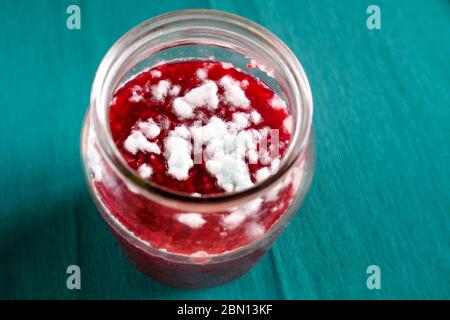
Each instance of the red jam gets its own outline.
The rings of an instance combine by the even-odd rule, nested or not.
[[[290,119],[285,104],[269,87],[259,80],[232,66],[214,61],[186,61],[159,65],[134,77],[117,90],[111,103],[110,114],[110,124],[112,136],[124,159],[141,177],[164,187],[197,196],[238,191],[249,187],[271,175],[277,169],[274,163],[278,163],[285,153],[291,138],[289,125]],[[177,212],[162,205],[145,200],[124,185],[112,187],[104,181],[96,181],[96,188],[103,203],[125,228],[157,249],[196,257],[222,253],[242,247],[261,237],[288,210],[294,195],[294,188],[288,183],[273,196],[257,199],[234,212],[226,211],[206,214]],[[190,163],[190,159],[194,158],[193,138],[198,130],[203,134],[205,152],[199,163]],[[267,150],[263,150],[260,145],[252,146],[262,136],[267,136]],[[270,150],[277,144],[274,138],[278,139],[278,154],[271,154],[268,161],[265,151]],[[236,143],[239,147],[232,146],[230,152],[221,144],[224,140]],[[278,137],[268,134],[268,129],[276,130]],[[222,160],[232,167],[223,166]],[[147,273],[154,274],[156,269]]]
[[[217,179],[208,172],[204,163],[196,164],[189,170],[187,178],[180,180],[167,173],[167,160],[164,154],[164,143],[170,131],[181,125],[189,127],[199,122],[205,126],[212,116],[216,116],[225,122],[231,122],[234,113],[247,114],[250,118],[252,113],[258,117],[260,121],[250,121],[245,130],[253,129],[258,130],[265,128],[279,130],[279,156],[283,157],[290,139],[290,134],[284,127],[284,122],[289,116],[280,99],[271,100],[276,96],[272,89],[259,80],[235,68],[219,62],[203,61],[190,61],[164,64],[140,74],[128,82],[115,93],[110,112],[110,125],[113,138],[122,155],[131,167],[136,170],[145,163],[154,171],[148,179],[168,188],[188,193],[209,194],[226,192],[217,183]],[[206,81],[212,81],[217,84],[218,106],[213,109],[204,104],[195,108],[191,117],[180,119],[173,110],[174,99],[181,97],[193,89],[202,85]],[[160,154],[149,152],[139,152],[132,154],[124,148],[124,142],[130,135],[138,122],[144,123],[151,118],[161,131],[155,139],[150,139],[161,150]],[[225,89],[220,83],[224,76],[228,76],[238,83],[245,96],[249,101],[249,107],[245,108],[232,104],[225,99]],[[262,166],[261,161],[249,165],[250,178],[254,184],[256,181],[256,173]],[[166,81],[171,84],[161,89],[163,99],[155,99],[155,91],[161,81]],[[268,149],[272,140],[268,136]],[[273,103],[279,103],[278,108],[274,108]],[[245,163],[250,164],[247,158]]]

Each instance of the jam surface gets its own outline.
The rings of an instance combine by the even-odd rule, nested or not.
[[[144,178],[171,189],[192,194],[214,194],[244,189],[271,174],[270,167],[277,164],[285,152],[290,140],[289,124],[290,118],[284,102],[269,87],[259,80],[230,65],[214,61],[187,61],[163,64],[139,74],[123,85],[114,95],[110,110],[110,125],[113,139],[127,163]],[[181,135],[186,132],[187,151],[193,163],[186,163],[188,157],[178,154],[171,155],[171,149],[167,147],[169,135],[173,135],[175,128],[182,126]],[[224,150],[230,157],[224,157],[223,149],[215,152],[215,161],[207,162],[210,151],[217,143],[223,143],[225,134],[231,139],[231,151]],[[205,135],[211,134],[208,129],[217,129],[217,125],[224,130],[215,133],[218,139],[202,144],[194,141],[196,128],[203,140]],[[235,161],[236,149],[246,144],[251,139],[252,148],[244,148],[245,156]],[[228,171],[242,170],[243,174],[230,177],[226,168],[215,168],[220,165],[228,158]],[[180,153],[178,149],[186,146],[180,139],[173,139],[172,153]],[[203,152],[200,161],[193,161],[195,152]],[[261,148],[261,141],[266,141],[265,149]],[[172,169],[169,165],[169,160],[174,164]],[[235,137],[240,133],[240,140]]]

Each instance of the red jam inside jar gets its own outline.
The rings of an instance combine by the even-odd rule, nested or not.
[[[143,166],[141,171],[143,177],[160,185],[178,191],[197,194],[216,194],[234,190],[226,190],[217,183],[217,178],[207,170],[205,160],[193,165],[183,177],[171,175],[168,171],[166,151],[164,145],[170,132],[181,125],[193,131],[196,127],[208,125],[212,117],[216,117],[227,125],[234,125],[238,128],[231,133],[263,133],[278,132],[278,145],[278,160],[285,154],[291,135],[285,125],[289,118],[284,102],[269,87],[259,80],[229,65],[218,62],[204,61],[190,61],[164,64],[142,73],[129,81],[114,94],[109,114],[111,131],[114,141],[130,167],[139,172],[139,168]],[[201,87],[207,87],[204,91],[198,93],[199,102],[188,116],[177,112],[174,106],[178,100],[184,101],[183,97]],[[133,132],[140,132],[158,151],[127,149],[125,142]],[[251,162],[247,155],[245,161],[248,166],[250,180],[255,184],[257,180],[257,172],[274,159],[266,159],[265,164],[259,159]],[[212,107],[208,100],[211,96],[217,99]],[[271,142],[269,133],[267,140],[269,150]],[[145,172],[146,165],[151,170],[151,174]],[[222,124],[219,120],[213,124]]]
[[[290,118],[284,103],[269,87],[259,80],[230,65],[214,61],[188,61],[163,64],[141,73],[127,82],[115,92],[109,114],[112,137],[125,160],[143,178],[168,188],[197,196],[237,191],[249,187],[272,173],[286,150],[291,136],[287,124]],[[246,213],[232,215],[212,214],[207,217],[198,213],[182,213],[174,217],[165,217],[164,212],[137,212],[133,215],[120,213],[118,219],[139,237],[158,248],[172,252],[186,254],[204,253],[217,254],[238,248],[260,236],[278,219],[285,209],[280,204],[279,198],[262,206],[259,200],[249,205],[248,212],[254,209],[264,214]],[[196,144],[201,146],[202,158],[196,163],[192,161],[196,134],[201,135],[201,141]],[[275,158],[269,154],[275,144],[274,138],[278,139]],[[249,224],[242,223],[252,215],[259,216]],[[264,138],[266,142],[266,149],[258,148]],[[230,148],[223,147],[223,142],[230,139]],[[230,171],[244,171],[233,175]]]

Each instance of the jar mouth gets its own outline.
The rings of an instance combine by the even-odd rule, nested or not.
[[[264,194],[273,184],[282,179],[308,147],[312,122],[313,104],[311,91],[308,80],[300,63],[290,49],[270,31],[247,19],[230,13],[206,9],[175,11],[161,15],[143,22],[123,35],[110,49],[101,62],[96,74],[91,93],[91,114],[99,142],[99,150],[119,177],[147,197],[165,204],[178,207],[191,204],[203,205],[210,210],[213,206],[219,210],[247,200],[249,201]],[[118,86],[117,75],[128,71],[122,67],[127,63],[135,66],[144,59],[159,51],[176,46],[192,44],[191,32],[197,34],[198,45],[220,46],[225,44],[206,37],[199,37],[203,29],[216,34],[231,35],[242,42],[246,41],[266,51],[266,55],[272,59],[279,66],[286,84],[289,85],[290,99],[288,107],[293,118],[292,136],[291,141],[276,173],[249,188],[235,192],[196,196],[170,189],[141,178],[125,161],[113,140],[109,123],[109,107],[112,95]],[[174,32],[179,32],[181,28],[186,36],[185,40],[166,42],[167,36]],[[142,50],[142,46],[154,41],[153,50]]]

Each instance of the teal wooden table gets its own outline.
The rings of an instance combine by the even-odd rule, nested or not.
[[[0,10],[0,298],[42,298],[87,299],[110,298],[163,299],[337,299],[450,298],[450,2],[445,0],[275,1],[136,1],[54,1],[1,1]],[[317,138],[317,166],[312,186],[303,206],[285,232],[258,265],[241,279],[220,287],[203,290],[178,290],[156,283],[137,272],[123,256],[90,199],[83,179],[79,149],[80,129],[89,98],[91,84],[100,59],[119,36],[142,21],[164,12],[186,8],[214,8],[243,15],[267,27],[288,44],[300,59],[309,77],[315,102],[314,124]],[[66,268],[73,263],[81,267],[81,290],[68,290]],[[81,8],[81,30],[68,30],[66,9],[72,3]],[[369,4],[377,4],[381,11],[381,29],[368,30],[366,23]],[[366,268],[371,265],[379,266],[381,274],[381,289],[368,290]]]

